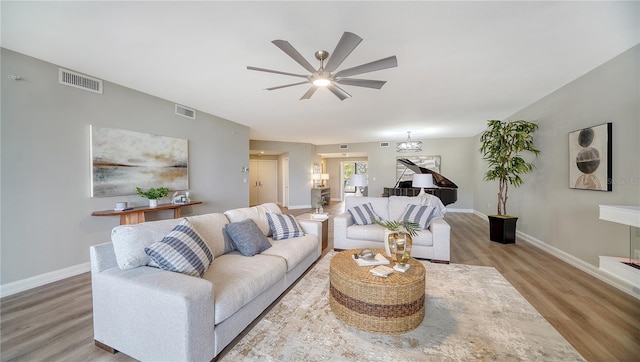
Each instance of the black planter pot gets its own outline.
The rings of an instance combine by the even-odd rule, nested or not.
[[[518,218],[516,217],[488,216],[489,220],[490,234],[490,240],[493,241],[505,244],[511,243],[515,243],[516,239],[516,223]]]

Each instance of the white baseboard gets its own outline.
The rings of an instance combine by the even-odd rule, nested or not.
[[[451,208],[447,208],[447,212],[456,213],[472,213],[475,211],[472,209],[463,209]]]
[[[524,241],[544,251],[588,274],[610,285],[639,299],[640,299],[640,290],[625,282],[580,259],[562,250],[552,246],[521,231],[516,231],[516,234]],[[475,210],[474,209],[473,213],[484,218],[488,223],[488,217],[484,214]]]
[[[42,274],[31,277],[13,282],[0,285],[0,298],[8,296],[30,289],[67,278],[90,271],[90,262],[84,263],[58,270]]]
[[[517,235],[523,240],[528,243],[543,250],[569,264],[604,282],[637,298],[640,299],[640,289],[634,287],[610,274],[608,274],[600,269],[564,251],[547,244],[538,239],[517,230]]]

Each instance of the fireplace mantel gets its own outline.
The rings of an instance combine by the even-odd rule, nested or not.
[[[640,256],[640,246],[638,237],[640,234],[640,206],[618,205],[600,205],[600,219],[629,226],[630,228],[630,252],[629,257],[600,256],[600,270],[605,273],[614,277],[618,280],[628,284],[630,287],[628,291],[633,295],[640,298],[640,271],[637,267]]]
[[[599,205],[600,209],[600,219],[613,222],[631,226],[636,227],[640,227],[640,206],[620,205]]]

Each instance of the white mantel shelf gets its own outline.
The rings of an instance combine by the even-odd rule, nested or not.
[[[615,278],[619,281],[623,282],[623,289],[632,291],[631,294],[639,298],[640,292],[640,270],[626,264],[633,261],[628,258],[623,258],[608,256],[600,256],[600,270],[604,273]],[[599,219],[603,220],[626,225],[633,227],[640,227],[640,206],[620,205],[599,205],[600,211]]]
[[[600,214],[599,219],[636,227],[640,227],[640,206],[620,205],[599,205],[600,209]]]

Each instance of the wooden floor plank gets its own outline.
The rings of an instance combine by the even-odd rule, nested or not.
[[[589,361],[638,361],[640,354],[640,300],[620,291],[541,250],[519,239],[516,243],[505,245],[488,241],[488,223],[476,214],[450,213],[445,217],[451,226],[451,263],[494,267],[548,320],[551,325]],[[0,361],[131,361],[132,359],[122,353],[110,354],[94,345],[93,336],[90,273],[80,275],[0,299]],[[333,202],[323,210],[333,216],[345,210],[343,203]],[[333,219],[329,219],[329,247],[333,248]],[[312,210],[288,210],[284,211],[298,215]]]

